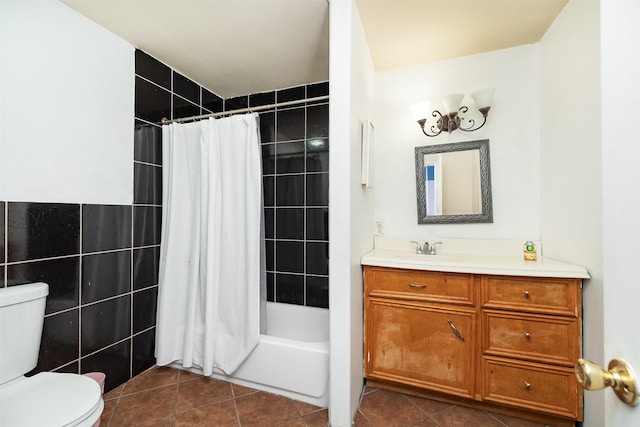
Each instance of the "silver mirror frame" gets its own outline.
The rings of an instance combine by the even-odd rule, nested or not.
[[[489,145],[489,139],[415,147],[416,188],[417,202],[418,224],[452,224],[475,223],[493,223],[493,217]],[[482,214],[448,215],[442,215],[428,216],[426,210],[425,176],[424,173],[424,156],[430,154],[434,154],[470,150],[475,150],[479,150],[482,210]]]

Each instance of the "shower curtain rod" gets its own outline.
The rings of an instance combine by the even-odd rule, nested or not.
[[[229,115],[241,113],[262,111],[272,109],[278,107],[288,106],[300,104],[308,102],[315,102],[329,99],[329,95],[309,98],[299,100],[283,102],[266,105],[237,109],[227,111],[194,116],[170,120],[165,117],[162,118],[161,123],[164,125],[172,123],[182,123],[182,122]]]

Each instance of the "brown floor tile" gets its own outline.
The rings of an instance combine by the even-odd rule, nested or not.
[[[119,427],[130,426],[168,417],[173,415],[174,411],[176,395],[176,385],[172,385],[122,396],[119,400],[113,414],[109,427]]]
[[[365,394],[379,390],[378,389],[378,388],[367,385],[365,385],[365,389],[363,394]]]
[[[545,427],[546,424],[536,422],[522,419],[494,413],[490,413],[489,415],[497,419],[504,424],[509,427]]]
[[[125,385],[122,395],[126,395],[137,392],[165,386],[177,383],[178,376],[178,372],[176,369],[164,367],[154,367],[128,381]]]
[[[364,395],[360,408],[360,412],[372,425],[388,427],[394,426],[399,427],[407,427],[428,418],[427,415],[420,410],[407,399],[404,395],[384,390],[379,390]]]
[[[206,377],[201,376],[190,381],[179,383],[176,405],[176,413],[180,413],[204,406],[209,405],[233,398],[232,390],[230,383],[220,381]]]
[[[373,426],[373,424],[369,422],[366,418],[361,412],[362,411],[358,410],[354,422],[354,426],[357,427],[369,427]]]
[[[176,417],[175,427],[194,427],[217,426],[239,426],[234,404],[232,400],[202,407],[186,412],[178,414]]]
[[[160,419],[153,420],[145,423],[140,424],[136,424],[135,427],[174,427],[174,416],[169,416],[171,417],[167,417]]]
[[[201,378],[204,376],[186,370],[178,369],[179,375],[179,382],[188,381],[199,378]]]
[[[324,409],[302,416],[307,425],[308,426],[327,427],[329,420],[328,413],[328,409]]]
[[[303,419],[299,417],[296,418],[292,419],[281,422],[274,425],[274,427],[306,427],[307,425]]]
[[[109,393],[104,394],[103,398],[105,401],[108,400],[118,398],[121,394],[125,387],[125,384],[123,384],[107,392]]]
[[[300,415],[303,415],[318,411],[322,409],[324,409],[323,408],[310,404],[304,402],[298,401],[293,400],[294,405],[298,411]]]
[[[431,419],[427,419],[413,425],[410,427],[441,427],[432,420]]]
[[[104,426],[107,426],[113,414],[115,408],[117,404],[117,399],[110,399],[108,400],[104,400],[104,408],[100,418],[100,424]]]
[[[406,395],[407,399],[408,399],[420,409],[428,415],[432,416],[454,405],[446,403],[424,398],[408,395]]]
[[[233,392],[235,397],[238,397],[243,396],[249,394],[256,393],[258,390],[252,388],[239,385],[236,384],[232,384],[232,386]]]
[[[298,417],[299,415],[292,401],[287,398],[263,392],[256,392],[236,399],[236,405],[240,421],[243,426],[263,426],[274,425],[278,423]]]
[[[451,407],[433,416],[432,418],[440,427],[466,427],[470,426],[479,427],[505,427],[503,423],[494,418],[483,411],[470,408],[455,406],[451,406]]]

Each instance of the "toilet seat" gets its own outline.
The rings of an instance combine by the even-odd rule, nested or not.
[[[32,377],[26,378],[0,387],[0,426],[43,427],[66,427],[75,426],[80,427],[91,426],[100,418],[104,405],[100,386],[92,379],[81,375],[60,373],[42,372]]]

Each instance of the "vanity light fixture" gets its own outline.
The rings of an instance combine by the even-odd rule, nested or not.
[[[441,100],[444,106],[444,114],[437,110],[430,111],[430,101],[425,101],[411,105],[410,109],[414,117],[420,126],[424,134],[429,137],[434,137],[445,131],[450,133],[454,130],[458,129],[467,132],[475,131],[483,127],[486,122],[488,113],[493,99],[495,88],[488,88],[475,92],[471,96],[475,103],[478,110],[483,115],[483,121],[477,126],[474,119],[466,117],[469,107],[461,105],[464,94],[452,94],[445,97]],[[429,115],[437,119],[435,124],[426,129],[426,123]],[[460,113],[465,115],[461,117]]]

